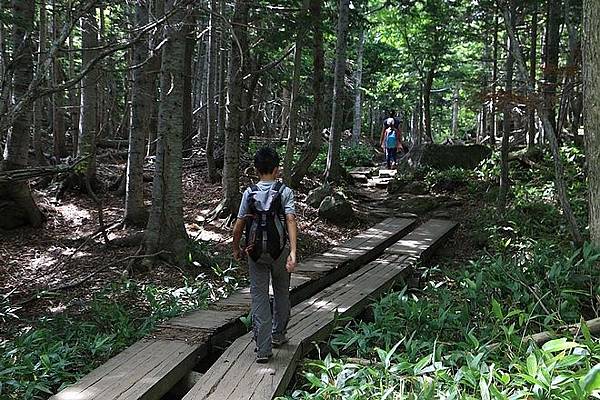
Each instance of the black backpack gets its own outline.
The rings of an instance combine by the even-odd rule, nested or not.
[[[248,214],[246,217],[246,243],[248,254],[253,261],[258,262],[261,257],[269,254],[273,260],[277,260],[281,255],[287,242],[287,231],[285,221],[285,214],[281,195],[285,186],[282,182],[277,182],[270,189],[263,191],[256,185],[250,186],[248,198]],[[266,262],[272,261],[267,258]]]

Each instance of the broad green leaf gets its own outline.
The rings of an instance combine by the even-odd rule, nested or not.
[[[492,299],[492,310],[494,314],[499,320],[503,320],[503,314],[502,309],[499,303],[493,298]]]
[[[567,338],[558,338],[560,339],[555,339],[548,342],[543,345],[542,349],[547,352],[555,352],[562,351],[574,348],[579,346],[577,343],[568,341]]]
[[[580,384],[587,394],[591,394],[594,391],[600,389],[600,364],[596,364],[586,375],[581,381]]]
[[[538,365],[537,360],[535,354],[531,353],[527,359],[527,370],[528,374],[534,378],[537,376]]]
[[[480,379],[479,384],[481,399],[484,400],[490,400],[490,394],[489,389],[487,383],[483,377],[481,378]]]

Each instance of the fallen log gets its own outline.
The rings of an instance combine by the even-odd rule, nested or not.
[[[26,181],[32,179],[68,172],[72,170],[87,157],[73,161],[73,163],[50,166],[33,167],[24,169],[14,170],[0,171],[0,183],[5,183]]]
[[[578,324],[573,324],[562,326],[554,331],[546,331],[530,335],[525,338],[525,341],[532,341],[541,346],[545,343],[553,339],[562,334],[568,333],[574,336],[581,332],[581,323],[576,323]],[[600,334],[600,318],[596,318],[585,322],[589,330],[592,335],[596,335]]]

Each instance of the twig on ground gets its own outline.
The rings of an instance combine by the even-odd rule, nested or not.
[[[65,284],[54,287],[48,288],[39,292],[35,295],[16,303],[15,305],[20,306],[28,303],[38,298],[41,293],[48,292],[54,292],[73,288],[80,285],[96,275],[101,272],[111,267],[120,263],[134,259],[149,257],[154,257],[164,253],[166,251],[162,251],[147,255],[140,255],[136,254],[101,266],[82,278],[70,283]]]

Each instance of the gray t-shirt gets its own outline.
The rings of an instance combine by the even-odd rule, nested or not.
[[[281,198],[284,211],[285,215],[291,214],[295,215],[294,193],[289,187],[285,186],[281,194]],[[251,188],[248,188],[243,194],[238,214],[238,218],[242,219],[248,212],[248,198]],[[276,181],[260,181],[256,184],[260,190],[265,191],[269,189],[276,184]]]

